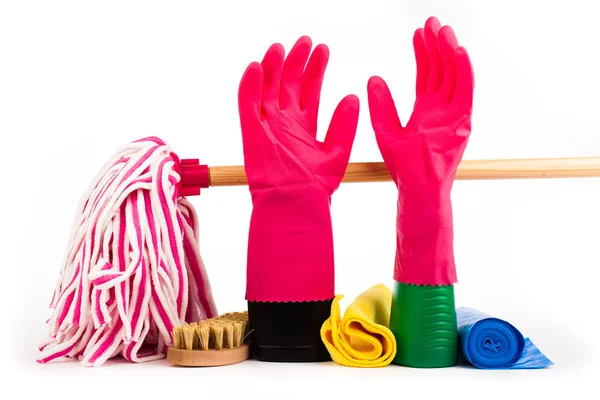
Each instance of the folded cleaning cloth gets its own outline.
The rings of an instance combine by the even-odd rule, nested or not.
[[[351,367],[382,367],[388,365],[396,355],[396,343],[393,333],[388,329],[392,296],[391,290],[381,283],[372,287],[361,294],[347,307],[343,319],[339,319],[341,315],[339,301],[343,298],[343,294],[336,296],[332,304],[331,317],[324,322],[321,329],[321,337],[333,360],[338,364]]]
[[[519,330],[506,321],[493,317],[475,309],[462,307],[457,309],[457,317],[460,352],[464,359],[475,366],[484,369],[537,369],[554,365],[533,343],[529,338],[525,338]]]

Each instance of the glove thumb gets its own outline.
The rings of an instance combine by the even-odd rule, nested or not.
[[[391,144],[396,136],[402,132],[404,128],[402,127],[392,95],[386,83],[381,77],[374,76],[369,79],[367,88],[370,116],[377,143],[385,163],[390,173],[395,181],[395,175],[394,168],[392,164],[392,158],[389,153]]]
[[[342,180],[348,164],[354,139],[356,134],[360,105],[358,97],[354,95],[348,95],[340,101],[333,114],[323,145],[324,149],[328,156],[327,167],[327,174],[331,179],[331,186],[332,190],[336,190]]]

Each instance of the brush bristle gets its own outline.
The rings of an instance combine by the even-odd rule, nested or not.
[[[234,345],[235,347],[240,346],[243,340],[244,330],[244,324],[241,322],[234,322],[233,325]]]
[[[190,350],[194,349],[193,348],[193,344],[194,340],[195,332],[194,328],[186,324],[183,328],[183,334],[185,345],[185,349]]]
[[[175,326],[177,327],[174,327],[172,335],[173,337],[174,347],[178,349],[181,349],[182,347],[181,334],[181,327],[179,326]]]
[[[198,349],[199,347],[198,325],[196,322],[195,322],[194,322],[190,324],[191,329],[193,332],[193,342],[192,349]]]
[[[215,349],[220,350],[222,349],[223,345],[223,326],[219,324],[212,324],[210,330],[211,328],[211,335],[214,339],[213,344]]]
[[[247,311],[241,312],[226,313],[220,316],[199,322],[194,322],[174,327],[172,332],[173,348],[189,350],[230,349],[241,346],[247,337],[248,315]]]
[[[207,324],[202,324],[198,329],[200,341],[200,350],[208,350],[209,348],[209,340],[210,332],[209,325]]]
[[[233,326],[233,322],[223,323],[224,333],[224,347],[228,348],[232,348],[234,347]]]

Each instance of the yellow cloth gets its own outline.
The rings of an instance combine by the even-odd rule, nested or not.
[[[321,337],[333,360],[339,364],[351,367],[382,367],[388,365],[395,357],[397,348],[395,338],[389,328],[390,311],[392,298],[391,290],[382,283],[367,290],[358,296],[347,308],[342,319],[340,319],[341,312],[339,302],[344,295],[339,295],[333,300],[330,318],[325,321],[321,329]]]

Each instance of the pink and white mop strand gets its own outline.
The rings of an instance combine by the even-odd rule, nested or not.
[[[87,366],[99,366],[112,357],[120,355],[133,362],[151,361],[164,357],[167,345],[172,344],[171,333],[173,326],[218,316],[209,281],[199,250],[199,236],[197,215],[192,205],[184,198],[178,185],[181,179],[179,159],[162,139],[151,137],[130,143],[119,150],[103,168],[81,200],[74,222],[64,261],[51,304],[54,312],[48,321],[49,337],[41,346],[38,362],[44,363],[63,357],[76,358]]]

